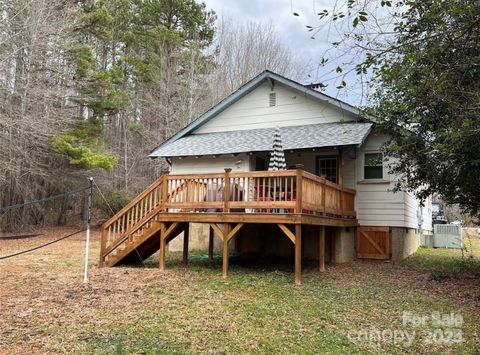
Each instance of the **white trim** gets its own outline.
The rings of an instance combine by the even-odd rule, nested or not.
[[[386,165],[385,165],[383,152],[380,150],[367,150],[363,152],[361,160],[361,179],[358,183],[367,183],[365,182],[372,183],[389,183],[389,181],[384,177],[388,176],[388,171],[386,171]],[[382,156],[382,178],[375,178],[371,179],[365,178],[365,155],[367,154],[381,154]]]

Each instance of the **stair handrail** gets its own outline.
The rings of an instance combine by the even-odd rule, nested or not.
[[[163,207],[163,203],[158,206],[149,212],[141,218],[128,230],[122,235],[110,246],[106,250],[102,252],[102,256],[105,257],[113,251],[134,233],[143,226],[147,223],[159,213],[160,213]]]
[[[163,196],[158,206],[153,209],[139,219],[112,244],[105,250],[102,250],[101,255],[104,258],[113,251],[134,233],[148,222],[159,213],[161,212],[164,207],[164,203],[168,201],[171,197],[176,195],[181,190],[186,187],[183,183],[173,191],[167,194],[166,198]],[[129,204],[137,200],[137,202],[143,198],[154,189],[165,183],[168,178],[168,174],[164,174],[133,200]],[[102,230],[110,226],[111,224],[106,224],[106,223],[102,226]],[[122,213],[117,213],[119,217],[123,215]],[[115,216],[111,219],[116,220]],[[134,203],[131,207],[135,207]],[[127,212],[130,208],[126,209]]]
[[[141,193],[138,195],[118,212],[112,217],[102,225],[102,229],[108,228],[112,224],[132,208],[141,200],[145,197],[156,188],[160,186],[164,181],[168,173],[163,174],[150,185]]]
[[[155,189],[162,186],[162,185],[165,180],[168,173],[162,175],[158,178],[151,184],[141,193],[137,196],[131,201],[112,217],[102,225],[101,230],[100,261],[100,265],[103,265],[105,259],[104,254],[105,254],[107,238],[106,233],[107,229],[138,204],[138,203]],[[124,238],[129,236],[129,233],[125,233],[123,237],[118,238],[114,243],[118,247],[119,243],[118,242],[121,238],[123,243]],[[163,197],[161,202],[160,200],[160,205],[163,205]]]

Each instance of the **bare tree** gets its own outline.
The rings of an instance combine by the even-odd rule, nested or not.
[[[138,37],[141,45],[134,47],[137,60],[148,59],[155,68],[148,80],[131,80],[134,72],[125,58],[132,49],[125,45],[121,31],[127,33],[132,24],[127,15],[133,8],[131,3],[120,1],[121,9],[111,2],[113,23],[102,24],[113,34],[104,38],[81,30],[87,25],[96,26],[102,23],[86,23],[79,2],[68,2],[64,0],[0,0],[0,167],[0,206],[7,206],[56,194],[84,184],[87,174],[95,177],[102,189],[120,190],[129,196],[139,192],[161,173],[164,166],[147,158],[152,149],[200,114],[214,103],[265,69],[299,80],[305,77],[306,65],[282,43],[272,24],[250,23],[240,25],[231,21],[220,21],[215,44],[209,47],[212,35],[205,36],[189,30],[188,39],[179,42],[171,36],[152,41],[150,37]],[[95,61],[94,68],[87,69],[105,76],[114,63],[123,71],[125,80],[114,89],[128,93],[128,100],[117,109],[99,116],[101,121],[100,146],[109,154],[118,158],[118,164],[110,171],[69,165],[69,154],[57,152],[52,144],[59,136],[72,136],[79,124],[93,115],[88,103],[93,97],[105,95],[100,84],[98,89],[82,90],[82,85],[92,84],[92,77],[81,75],[72,58],[80,59],[87,68],[90,61]],[[19,224],[62,223],[66,218],[57,212],[68,208],[67,201],[59,201],[51,218],[46,218],[47,209],[30,210],[0,216],[0,228],[13,228]],[[93,57],[71,54],[83,46],[91,48]],[[209,18],[202,26],[210,27],[215,16],[206,14]],[[156,16],[150,19],[154,26]]]
[[[285,76],[300,81],[304,79],[308,70],[307,64],[298,56],[292,53],[291,49],[282,43],[273,23],[250,22],[241,24],[229,19],[222,19],[218,24],[218,28],[213,49],[213,54],[216,68],[212,76],[212,92],[214,100],[218,100],[229,94],[243,84],[263,71],[268,69]]]
[[[56,155],[51,146],[52,137],[65,128],[69,119],[76,109],[70,106],[68,101],[70,69],[65,60],[63,52],[73,25],[72,7],[61,0],[10,0],[0,2],[0,137],[0,204],[9,205],[55,193],[62,189],[64,180],[68,175],[68,170],[59,174],[59,170],[65,168],[65,160]]]

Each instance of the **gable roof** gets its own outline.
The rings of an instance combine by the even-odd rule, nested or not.
[[[200,134],[194,134],[182,137],[168,144],[160,146],[151,155],[158,157],[176,157],[210,155],[271,151],[275,128],[264,128],[247,130],[219,132]],[[350,122],[346,123],[325,123],[309,125],[280,127],[283,150],[291,150],[352,145],[360,146],[371,130],[372,123],[361,123]]]
[[[325,102],[359,117],[362,111],[349,104],[305,86],[297,82],[270,71],[266,70],[242,86],[230,95],[206,112],[186,126],[174,135],[161,144],[150,153],[149,157],[154,158],[165,155],[159,155],[158,152],[161,148],[191,133],[212,119],[246,95],[258,87],[266,81],[276,81],[284,85],[314,98]]]

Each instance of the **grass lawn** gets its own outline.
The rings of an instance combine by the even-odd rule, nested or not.
[[[436,353],[440,352],[473,354],[480,351],[480,237],[474,237],[471,242],[474,258],[462,258],[459,250],[439,250],[420,248],[415,255],[400,263],[358,262],[327,266],[326,272],[319,275],[314,264],[304,269],[302,286],[293,285],[293,265],[254,265],[231,259],[228,281],[221,279],[221,258],[217,257],[212,264],[201,252],[191,253],[190,264],[187,268],[180,263],[181,254],[169,254],[166,273],[158,272],[156,255],[148,260],[145,266],[96,269],[99,244],[97,231],[93,236],[90,282],[87,287],[82,284],[83,236],[77,236],[34,252],[0,262],[0,353],[12,354],[53,353],[254,353]],[[0,256],[51,240],[68,233],[68,229],[47,230],[47,236],[17,240],[0,240]],[[454,314],[461,323],[440,326],[432,323],[432,316]],[[407,311],[411,320],[425,319],[417,325],[402,323]],[[413,338],[411,344],[406,341],[406,333]],[[369,335],[379,337],[368,340]]]

